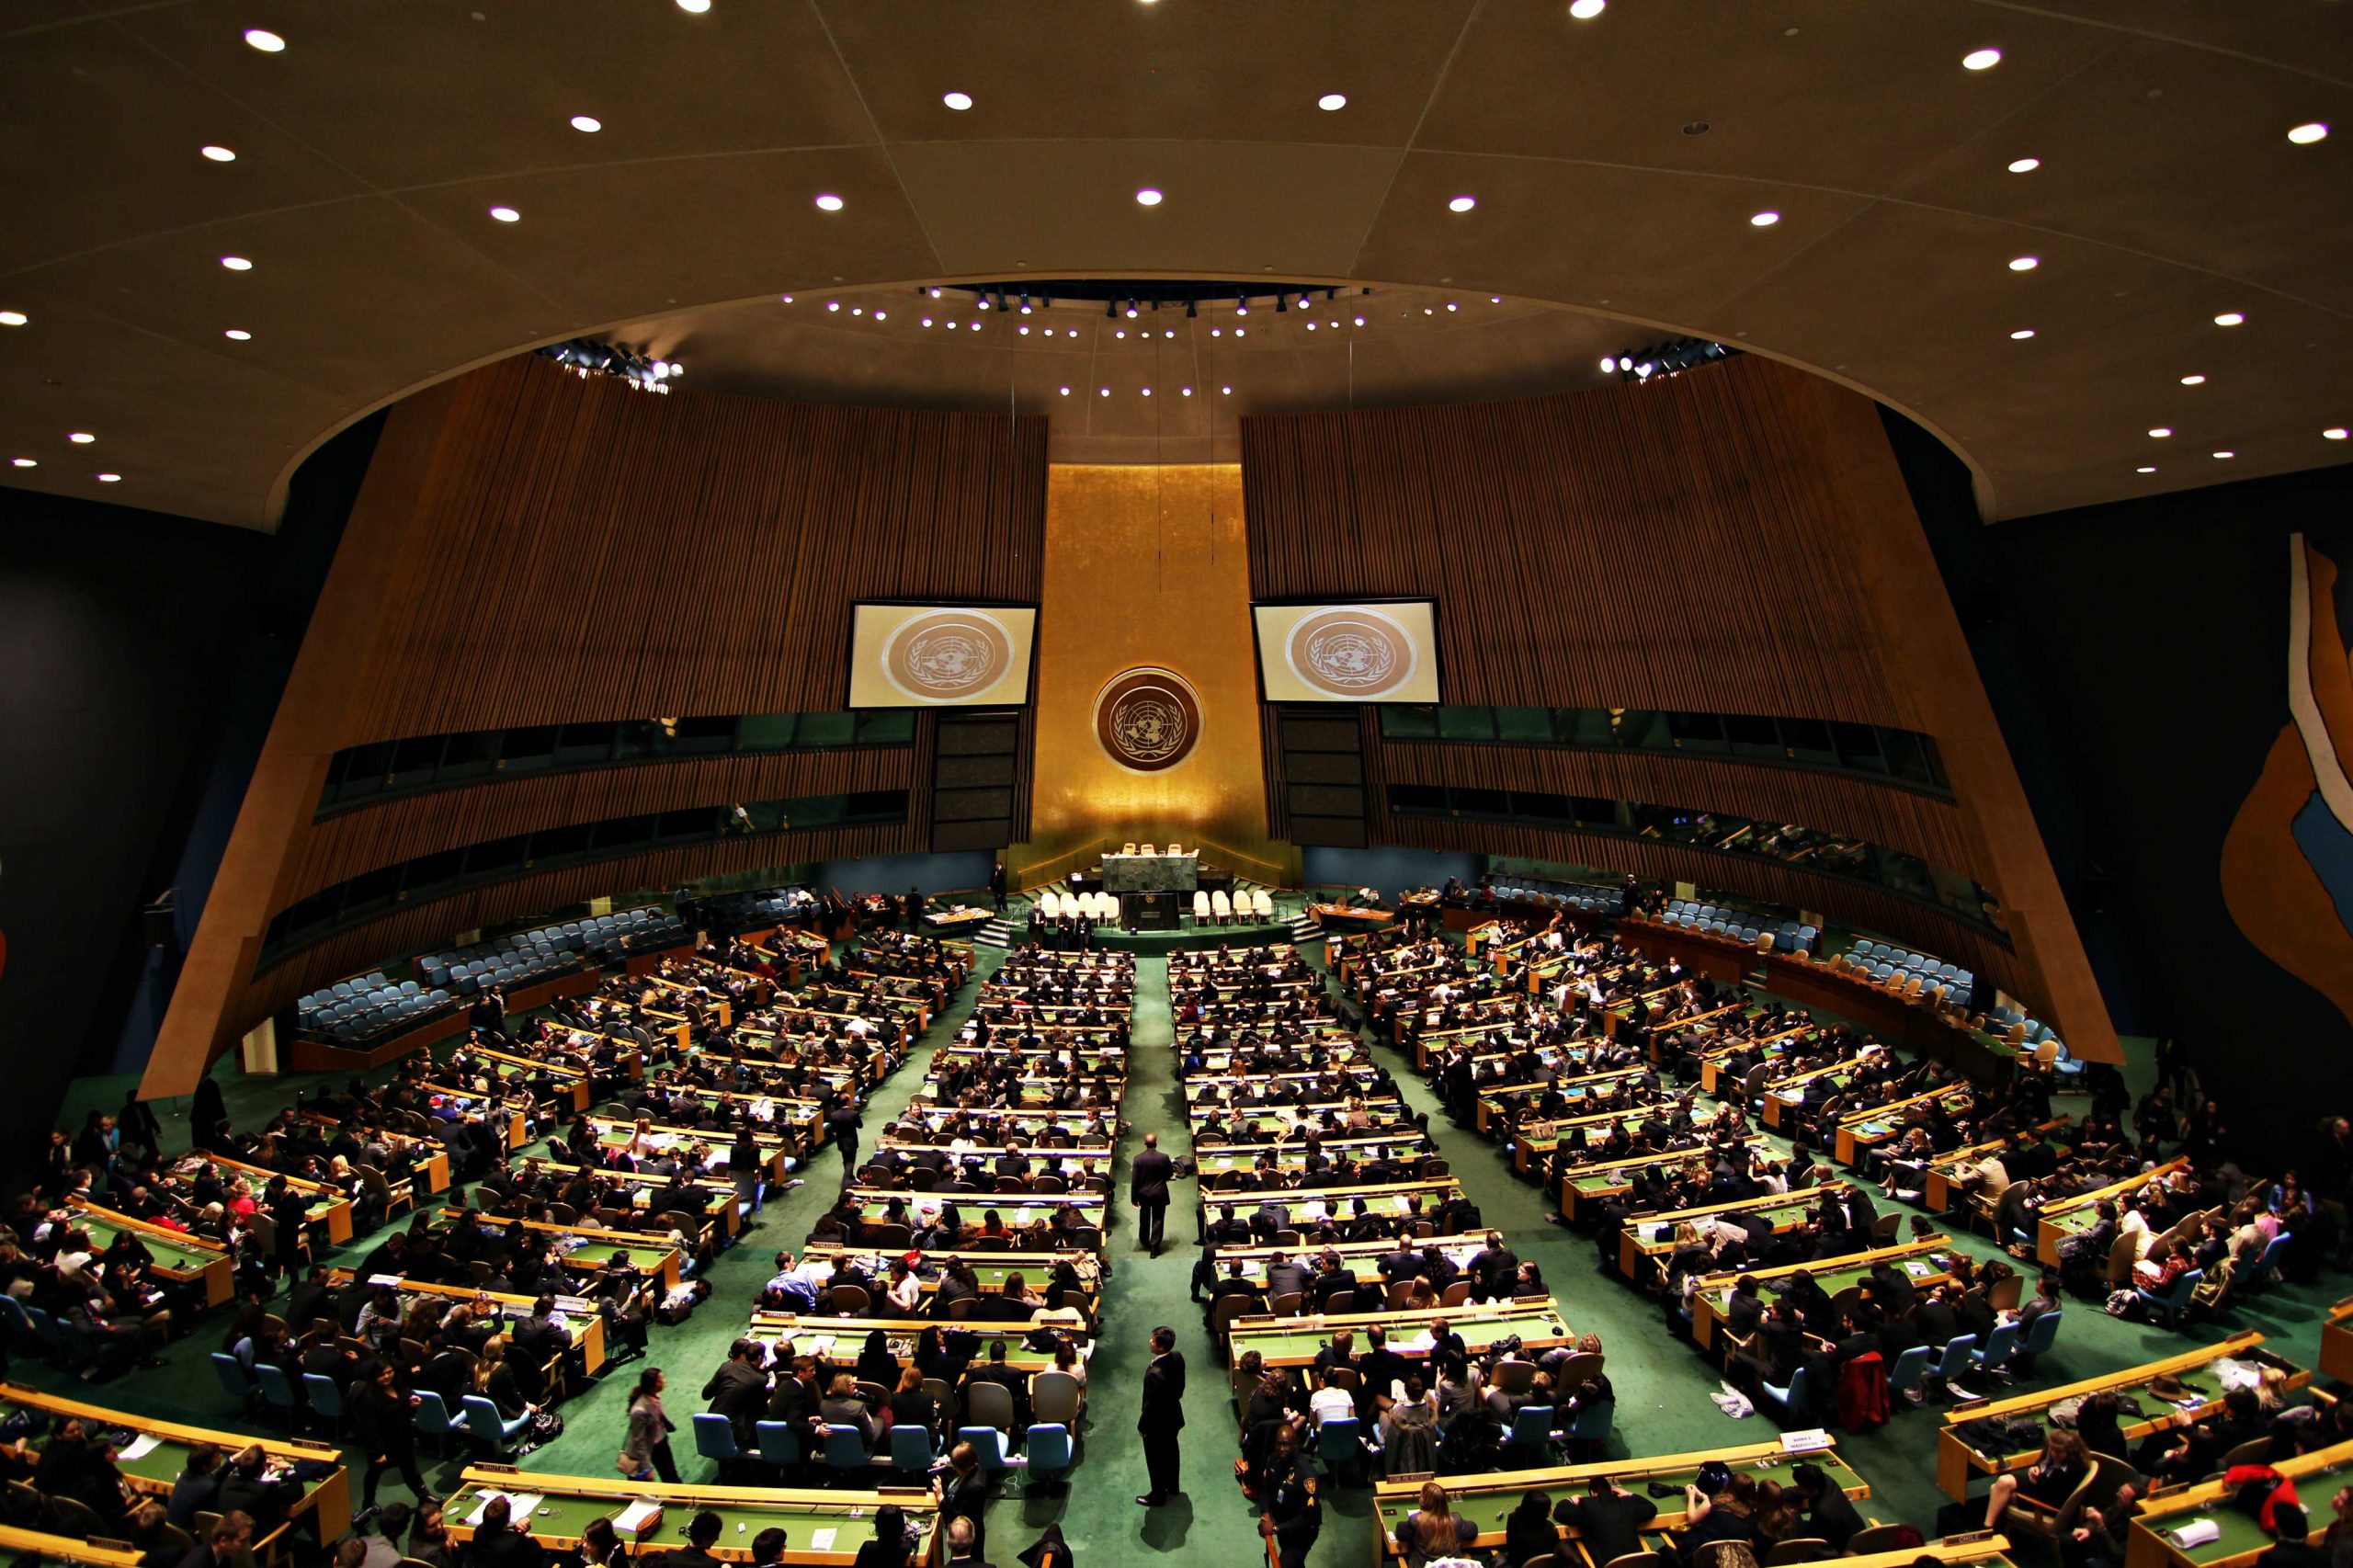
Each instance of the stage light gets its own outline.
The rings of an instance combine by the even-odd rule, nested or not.
[[[2348,429],[2343,426],[2324,429],[2322,435],[2325,439],[2335,441],[2345,441],[2348,436]]]
[[[2136,472],[2143,474],[2154,473],[2159,470],[2154,465],[2143,465],[2136,468]]]
[[[249,46],[261,52],[273,53],[282,52],[287,47],[286,40],[277,34],[262,28],[249,28],[244,31],[244,38]]]
[[[2211,453],[2213,459],[2225,460],[2235,458],[2236,454],[2234,450],[2223,449],[2215,451]]]
[[[1287,296],[1279,294],[1275,301],[1275,309],[1278,313],[1284,313],[1288,312],[1289,304]]]
[[[1574,0],[1569,8],[1570,17],[1581,20],[1589,20],[1600,16],[1606,7],[1606,0]]]
[[[846,204],[844,199],[840,195],[830,193],[820,193],[813,198],[814,205],[822,210],[831,212],[842,210]]]
[[[220,163],[228,163],[235,161],[237,155],[233,150],[224,146],[207,144],[200,149],[202,156],[209,160]]]
[[[1127,319],[1134,319],[1140,314],[1136,301],[1131,300],[1124,312]]]
[[[699,15],[705,14],[710,9],[711,0],[676,0],[679,9],[690,14]]]
[[[2170,437],[2174,432],[2170,427],[2159,426],[2150,428],[2147,433],[2150,437],[2161,439]]]
[[[1616,370],[1617,363],[1614,357],[1605,357],[1601,362],[1601,369],[1605,374]]]
[[[23,457],[17,457],[12,460],[12,466],[22,469],[30,469],[38,466],[38,460],[30,458]]]
[[[1198,315],[1198,301],[1188,295],[1187,300],[1185,315],[1188,319],[1196,319]]]

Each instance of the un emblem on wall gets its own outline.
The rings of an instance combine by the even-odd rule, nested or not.
[[[1285,645],[1285,661],[1294,675],[1308,686],[1344,700],[1371,700],[1406,683],[1414,675],[1417,658],[1414,643],[1403,626],[1380,611],[1359,606],[1330,609],[1304,618],[1294,625]]]
[[[987,688],[1005,675],[1012,658],[1012,641],[1005,629],[991,617],[970,609],[935,609],[911,618],[896,628],[881,653],[883,672],[890,684],[908,697],[933,702],[953,701]]]
[[[1137,772],[1157,772],[1177,766],[1193,752],[1201,733],[1202,718],[1198,697],[1189,684],[1168,669],[1140,666],[1116,676],[1097,693],[1093,722],[1097,741],[1108,756],[1122,767]]]

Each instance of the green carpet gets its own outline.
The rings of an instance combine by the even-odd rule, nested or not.
[[[1079,1464],[1061,1484],[1008,1482],[988,1516],[990,1558],[1006,1564],[1048,1523],[1059,1521],[1084,1562],[1097,1565],[1125,1549],[1199,1554],[1233,1568],[1265,1562],[1253,1511],[1231,1479],[1235,1424],[1223,1369],[1188,1291],[1196,1227],[1189,1187],[1171,1209],[1168,1253],[1154,1260],[1132,1251],[1133,1212],[1125,1207],[1126,1160],[1149,1129],[1173,1155],[1188,1152],[1190,1137],[1174,1074],[1165,960],[1140,958],[1131,1058],[1103,1318]],[[1733,1422],[1707,1400],[1720,1381],[1701,1357],[1670,1335],[1657,1305],[1596,1270],[1597,1253],[1586,1234],[1547,1224],[1544,1195],[1511,1176],[1506,1156],[1449,1122],[1404,1060],[1384,1052],[1411,1106],[1424,1111],[1471,1197],[1523,1256],[1537,1261],[1574,1329],[1601,1334],[1620,1401],[1613,1454],[1650,1455],[1767,1440],[1778,1430],[1766,1416]],[[629,1389],[644,1364],[666,1369],[680,1471],[689,1481],[710,1480],[712,1467],[694,1455],[687,1415],[704,1408],[697,1392],[743,1324],[779,1245],[797,1247],[839,1178],[838,1155],[821,1153],[808,1185],[769,1202],[759,1228],[711,1267],[714,1295],[686,1325],[654,1329],[650,1361],[625,1365],[563,1407],[565,1436],[526,1459],[526,1469],[606,1478],[620,1445]],[[2071,1301],[2057,1350],[2045,1359],[2034,1383],[2064,1381],[2153,1358],[2251,1325],[2293,1360],[2312,1367],[2333,1279],[2317,1288],[2286,1288],[2181,1335],[2114,1319]],[[20,1359],[12,1374],[39,1386],[144,1414],[226,1427],[240,1426],[206,1362],[228,1320],[217,1312],[169,1353],[167,1368],[95,1386]],[[1173,1325],[1190,1370],[1182,1498],[1149,1513],[1131,1501],[1145,1483],[1134,1415],[1150,1328]],[[1840,1449],[1874,1487],[1866,1514],[1927,1526],[1944,1499],[1934,1485],[1934,1439],[1941,1406],[1907,1411],[1877,1434],[1840,1439]],[[1338,1487],[1327,1494],[1324,1529],[1311,1560],[1319,1568],[1374,1561],[1369,1492]],[[975,998],[969,990],[928,1032],[911,1061],[876,1092],[869,1112],[867,1144],[924,1084],[931,1051],[968,1017]],[[233,1120],[251,1125],[289,1102],[309,1075],[250,1078],[227,1066],[220,1071]],[[66,1125],[77,1125],[83,1108],[116,1104],[128,1079],[91,1079],[76,1084]],[[430,1461],[427,1477],[446,1492],[464,1460]],[[1001,952],[981,949],[983,976],[1003,960]],[[387,1479],[385,1499],[406,1496],[396,1479]],[[2145,1053],[2136,1053],[2133,1078],[2145,1075]],[[1991,1245],[1971,1238],[1970,1250],[1993,1256]],[[166,1123],[167,1142],[181,1143],[177,1123]]]

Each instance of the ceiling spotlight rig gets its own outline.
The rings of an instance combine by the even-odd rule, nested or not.
[[[624,347],[578,338],[540,348],[537,352],[575,370],[584,379],[595,374],[619,379],[640,390],[668,393],[673,379],[683,374],[683,364],[674,361],[652,358]]]
[[[1270,306],[1279,312],[1308,308],[1317,294],[1326,301],[1337,300],[1337,288],[1285,288],[1262,282],[1059,280],[1048,282],[1032,280],[919,288],[916,293],[938,299],[943,292],[965,293],[991,309],[1026,312],[1032,307],[1047,309],[1059,300],[1101,306],[1106,319],[1132,319],[1165,309],[1180,309],[1188,318],[1199,318],[1202,306],[1232,308],[1233,313],[1245,314],[1252,306]]]
[[[1604,358],[1601,367],[1604,373],[1617,373],[1622,381],[1639,383],[1665,378],[1699,366],[1735,355],[1740,351],[1715,341],[1682,337]]]

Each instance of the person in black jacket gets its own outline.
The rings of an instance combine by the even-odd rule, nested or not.
[[[1605,1563],[1615,1558],[1644,1550],[1640,1534],[1658,1514],[1656,1505],[1646,1497],[1618,1489],[1606,1475],[1595,1475],[1588,1480],[1588,1494],[1584,1499],[1567,1498],[1559,1504],[1553,1513],[1554,1522],[1576,1531],[1592,1561]]]
[[[1179,1433],[1186,1423],[1182,1403],[1186,1383],[1186,1362],[1176,1348],[1174,1329],[1163,1325],[1154,1329],[1151,1343],[1155,1355],[1143,1374],[1141,1407],[1137,1428],[1142,1438],[1148,1474],[1148,1491],[1135,1499],[1137,1504],[1153,1508],[1165,1504],[1181,1490]]]
[[[369,1460],[363,1474],[362,1508],[373,1509],[381,1477],[387,1469],[398,1468],[402,1479],[421,1504],[437,1501],[417,1470],[412,1408],[414,1396],[402,1394],[395,1386],[393,1367],[387,1361],[377,1368],[373,1381],[358,1384],[351,1403],[352,1433]]]
[[[1157,1257],[1162,1250],[1170,1183],[1174,1171],[1174,1160],[1158,1149],[1156,1132],[1146,1132],[1143,1150],[1134,1157],[1131,1169],[1131,1198],[1139,1213],[1138,1245]]]
[[[1811,1533],[1827,1542],[1833,1553],[1843,1552],[1850,1537],[1864,1526],[1851,1501],[1817,1464],[1801,1463],[1791,1471],[1791,1483],[1802,1499]]]
[[[1279,1568],[1302,1568],[1320,1533],[1322,1512],[1313,1469],[1298,1451],[1298,1428],[1286,1424],[1276,1432],[1273,1452],[1259,1483],[1263,1507],[1259,1530],[1274,1542]]]

